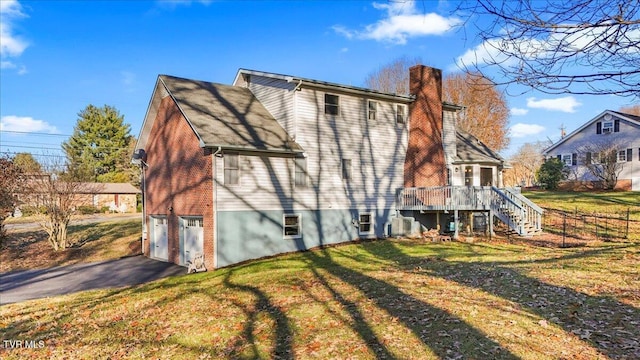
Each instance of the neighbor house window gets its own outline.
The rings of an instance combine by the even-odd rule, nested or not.
[[[613,121],[604,121],[602,124],[602,132],[605,133],[609,133],[613,132]]]
[[[283,234],[284,238],[301,238],[301,214],[285,214],[283,217]]]
[[[563,154],[561,159],[564,164],[568,166],[571,166],[572,164],[572,154]]]
[[[378,103],[375,101],[368,100],[368,120],[376,120],[377,116],[377,109]]]
[[[406,121],[406,108],[404,105],[398,104],[396,106],[396,123],[400,124],[404,124]]]
[[[224,185],[237,185],[239,182],[239,154],[225,154],[224,159]]]
[[[627,152],[626,150],[622,150],[617,153],[617,162],[624,162],[629,161],[627,158]]]
[[[342,159],[342,165],[341,163],[342,169],[342,178],[345,179],[351,179],[352,177],[352,160],[350,159]]]
[[[325,107],[324,112],[325,110],[325,114],[334,115],[339,115],[339,96],[330,94],[325,94],[324,97]]]
[[[295,168],[294,175],[295,176],[294,183],[296,187],[307,187],[307,163],[306,158],[296,158],[294,164]]]
[[[359,232],[360,235],[367,234],[372,234],[373,232],[373,217],[372,213],[360,213],[359,216],[358,228]]]

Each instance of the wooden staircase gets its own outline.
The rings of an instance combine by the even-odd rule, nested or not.
[[[491,208],[493,215],[507,226],[512,233],[522,236],[528,236],[537,235],[542,233],[542,216],[543,210],[538,206],[522,195],[514,189],[510,188],[499,189],[492,186]]]

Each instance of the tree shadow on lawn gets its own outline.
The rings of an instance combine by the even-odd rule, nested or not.
[[[322,285],[330,291],[334,298],[350,315],[353,330],[358,333],[361,338],[378,358],[394,358],[390,351],[375,334],[373,330],[355,304],[349,301],[338,291],[331,286],[328,282],[316,269],[322,269],[350,285],[357,288],[380,309],[396,319],[414,334],[424,345],[428,347],[440,358],[459,358],[468,356],[470,351],[476,354],[484,354],[485,357],[495,359],[517,359],[519,358],[497,342],[491,339],[477,329],[451,313],[433,306],[404,292],[396,286],[341,265],[333,261],[329,252],[324,249],[320,251],[304,253],[312,270]]]
[[[400,267],[409,272],[418,273],[454,281],[464,286],[475,288],[509,301],[515,302],[528,312],[535,314],[588,342],[604,354],[612,358],[625,358],[630,355],[640,358],[640,328],[636,325],[640,316],[640,310],[610,297],[602,296],[591,296],[567,287],[552,285],[525,275],[507,266],[519,263],[532,263],[537,261],[459,262],[446,260],[446,255],[435,257],[431,256],[417,257],[407,255],[389,240],[384,246],[364,246],[375,257],[398,262]],[[554,262],[570,259],[586,258],[607,251],[605,248],[597,250],[573,253],[563,257],[539,260],[541,262]],[[433,247],[432,251],[439,252],[438,247]]]

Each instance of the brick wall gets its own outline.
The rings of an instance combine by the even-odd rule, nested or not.
[[[442,108],[442,77],[441,70],[419,65],[410,68],[410,93],[417,98],[410,107],[410,116],[408,145],[404,168],[404,187],[412,187],[442,186],[446,184],[445,162],[442,133],[443,129]]]
[[[179,263],[180,258],[179,237],[179,216],[203,216],[205,264],[208,269],[214,269],[214,258],[213,237],[214,231],[213,196],[213,174],[211,150],[200,148],[198,139],[171,97],[165,97],[161,103],[146,147],[148,169],[146,171],[146,206],[147,226],[151,225],[148,216],[153,215],[166,215],[168,220],[168,249],[170,262]],[[149,241],[146,241],[143,251],[149,256]],[[148,232],[150,241],[152,228],[148,227]]]

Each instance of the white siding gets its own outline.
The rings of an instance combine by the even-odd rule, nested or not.
[[[287,82],[282,80],[259,76],[251,76],[249,84],[249,88],[271,114],[289,134],[295,140],[295,132],[294,95],[294,89],[296,84]]]
[[[272,82],[263,81],[257,76],[251,76],[251,88],[258,98],[286,129],[296,129],[296,140],[303,148],[307,157],[308,184],[306,188],[294,187],[294,160],[290,158],[249,156],[240,154],[240,185],[229,188],[224,187],[223,158],[216,158],[217,201],[219,210],[257,210],[282,209],[305,210],[328,209],[388,209],[394,207],[396,191],[404,185],[404,163],[407,144],[407,124],[396,124],[395,109],[396,103],[378,99],[377,120],[367,121],[367,98],[336,92],[331,93],[340,96],[340,116],[324,115],[324,91],[306,88],[299,91],[291,91],[283,86],[286,82],[279,80]],[[348,180],[342,179],[341,159],[352,159],[352,177]],[[267,83],[276,87],[266,87]]]
[[[630,179],[634,177],[640,177],[640,161],[639,157],[640,141],[640,127],[620,119],[620,131],[606,134],[596,134],[596,123],[604,119],[599,119],[572,136],[563,143],[554,148],[547,156],[550,157],[557,157],[557,155],[579,153],[582,148],[586,146],[593,146],[594,144],[609,143],[614,143],[619,144],[619,150],[632,149],[632,161],[624,163],[619,179]],[[570,167],[572,171],[569,179],[588,180],[593,180],[592,176],[589,174],[584,166],[580,166],[584,161],[578,157],[578,165]]]
[[[449,168],[453,170],[453,169],[450,165],[455,157],[457,153],[456,148],[456,113],[452,111],[448,111],[444,110],[443,113],[443,147],[445,155],[445,161]]]

